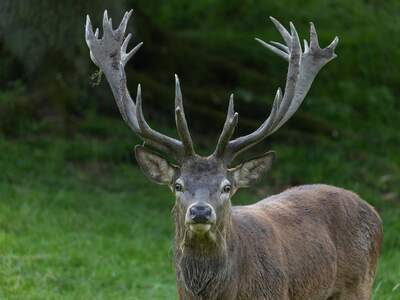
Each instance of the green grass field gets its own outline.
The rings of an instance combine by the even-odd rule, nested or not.
[[[138,170],[130,151],[136,141],[118,119],[116,129],[101,137],[102,129],[88,126],[82,130],[83,134],[72,137],[58,137],[42,135],[31,137],[22,137],[17,140],[0,139],[0,299],[176,299],[172,253],[173,224],[170,211],[173,205],[173,197],[166,188],[153,185]],[[307,141],[303,144],[284,145],[277,141],[272,148],[278,151],[279,157],[273,169],[256,188],[239,193],[234,199],[235,203],[252,202],[263,196],[280,191],[290,185],[306,183],[322,182],[341,186],[354,190],[377,207],[385,223],[385,241],[379,272],[374,291],[374,300],[400,300],[400,206],[397,200],[399,190],[397,169],[390,156],[368,155],[357,148],[357,144],[320,139]]]

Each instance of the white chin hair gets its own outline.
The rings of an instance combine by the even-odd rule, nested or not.
[[[209,231],[211,227],[211,224],[192,224],[190,225],[190,229],[192,232],[199,233],[204,233]]]

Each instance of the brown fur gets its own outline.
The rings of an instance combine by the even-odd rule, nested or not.
[[[228,207],[212,238],[191,236],[179,221],[179,208],[175,209],[177,224],[175,244],[175,260],[179,298],[186,300],[211,300],[216,299],[235,300],[280,299],[303,300],[336,299],[356,300],[370,299],[371,290],[377,266],[383,234],[381,221],[375,210],[355,194],[347,190],[325,185],[309,185],[293,188],[249,206]]]

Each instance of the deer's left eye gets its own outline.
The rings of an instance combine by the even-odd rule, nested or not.
[[[231,191],[231,185],[229,184],[227,184],[223,187],[222,191],[225,193],[230,193]]]

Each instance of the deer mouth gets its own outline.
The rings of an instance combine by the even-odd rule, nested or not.
[[[198,234],[204,234],[210,231],[215,223],[215,219],[214,218],[210,218],[204,219],[206,218],[201,219],[196,218],[192,218],[188,220],[187,219],[186,225],[189,229],[192,232]]]
[[[199,234],[203,234],[209,232],[212,226],[212,224],[210,223],[193,223],[189,224],[189,229],[193,232]]]
[[[197,202],[190,206],[187,210],[185,219],[186,225],[190,231],[196,234],[203,234],[209,232],[216,220],[216,216],[214,208],[210,205],[205,203]]]
[[[189,229],[192,232],[196,234],[204,234],[210,231],[215,223],[215,217],[210,217],[212,218],[190,218],[190,219],[186,221],[186,225]]]

